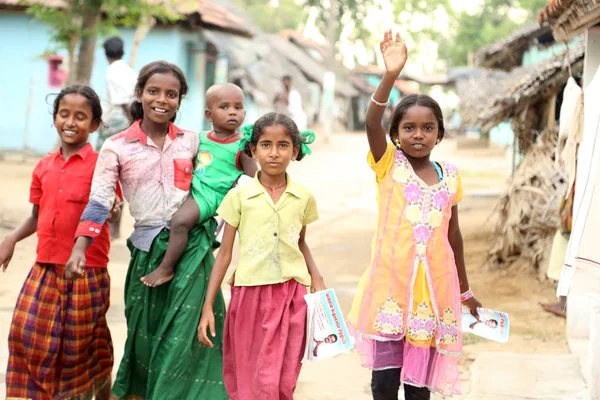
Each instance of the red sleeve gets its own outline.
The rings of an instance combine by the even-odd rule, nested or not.
[[[235,165],[236,163],[236,168],[241,171],[244,171],[241,161],[242,152],[240,151],[238,151],[236,156]]]
[[[98,236],[101,233],[103,226],[96,223],[89,221],[84,221],[79,223],[74,238],[76,239],[81,236],[89,237],[94,238]]]
[[[30,194],[29,201],[34,205],[39,205],[43,192],[42,193],[41,175],[40,177],[43,167],[42,165],[43,161],[42,159],[36,166],[32,174],[32,180],[30,188]]]

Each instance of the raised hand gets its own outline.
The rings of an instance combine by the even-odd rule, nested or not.
[[[396,76],[400,74],[407,60],[408,54],[406,44],[401,41],[400,34],[396,33],[394,38],[391,30],[386,31],[382,40],[380,43],[380,49],[385,63],[386,71],[391,73]]]

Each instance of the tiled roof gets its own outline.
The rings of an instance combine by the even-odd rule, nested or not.
[[[166,0],[150,0],[159,3],[165,3],[165,6],[175,13],[185,16],[190,17],[195,15],[200,17],[199,25],[227,31],[247,36],[251,36],[243,19],[231,13],[225,8],[218,5],[216,1],[210,0],[177,0],[167,3]],[[65,0],[0,0],[0,8],[18,8],[22,9],[26,7],[27,3],[34,4],[41,4],[51,8],[61,8],[65,7]]]

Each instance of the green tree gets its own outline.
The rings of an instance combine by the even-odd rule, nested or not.
[[[277,33],[288,28],[294,30],[301,26],[306,20],[308,16],[308,12],[306,8],[299,4],[294,0],[279,0],[277,5],[272,4],[268,1],[260,0],[236,0],[237,4],[243,8],[253,22],[263,31],[269,33]]]
[[[548,4],[548,0],[483,0],[464,11],[457,12],[453,9],[450,0],[397,0],[395,7],[399,22],[405,23],[416,14],[431,15],[438,9],[443,9],[448,15],[451,22],[449,31],[441,30],[434,24],[424,26],[421,31],[412,33],[417,36],[435,40],[439,43],[438,56],[452,66],[463,65],[467,64],[469,55],[475,52],[481,47],[499,40],[525,24],[534,21],[539,11]]]
[[[69,75],[68,84],[75,82],[89,84],[93,66],[97,38],[99,34],[104,35],[115,31],[117,26],[131,27],[145,24],[153,16],[161,21],[175,21],[181,17],[170,9],[169,3],[159,3],[149,0],[67,0],[64,7],[50,7],[37,3],[31,3],[27,10],[33,17],[51,26],[50,37],[53,52],[59,49],[67,49],[69,57]]]

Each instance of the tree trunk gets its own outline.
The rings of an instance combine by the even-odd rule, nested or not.
[[[70,38],[68,49],[68,76],[66,81],[66,85],[70,85],[76,82],[76,62],[77,61],[76,52],[77,45],[79,44],[80,38],[79,36],[74,36]]]
[[[156,20],[152,15],[143,16],[140,24],[137,28],[134,35],[129,61],[129,65],[134,68],[136,62],[138,50],[141,43],[147,35],[150,30],[156,25]]]
[[[83,13],[82,20],[82,34],[77,59],[75,82],[89,85],[93,67],[96,48],[97,30],[97,26],[101,19],[100,4],[94,4],[97,2],[93,1],[87,4]]]

